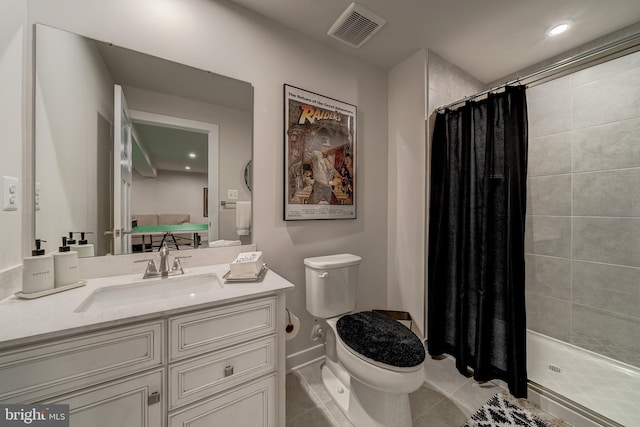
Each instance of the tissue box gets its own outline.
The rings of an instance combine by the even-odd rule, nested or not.
[[[253,276],[258,276],[263,267],[263,256],[261,250],[256,252],[250,252],[240,253],[236,259],[230,264],[230,272],[232,277]]]

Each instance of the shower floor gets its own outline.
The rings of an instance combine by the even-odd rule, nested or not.
[[[530,380],[580,405],[606,417],[624,426],[640,426],[640,412],[637,407],[640,400],[640,369],[634,367],[534,332],[528,331],[527,352],[527,371]]]

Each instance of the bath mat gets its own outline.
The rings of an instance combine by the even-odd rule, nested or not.
[[[502,393],[498,393],[476,411],[464,425],[463,427],[510,427],[515,426],[530,427],[557,427],[568,426],[564,421],[552,417],[547,414],[542,415],[540,410],[529,404],[524,399],[516,399]]]

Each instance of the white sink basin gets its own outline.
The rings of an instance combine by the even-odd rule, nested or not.
[[[223,288],[220,279],[215,273],[196,276],[173,276],[166,278],[147,279],[125,284],[104,287],[95,291],[84,300],[74,311],[79,312],[84,312],[88,310],[101,310],[133,305],[165,299],[188,298],[198,297],[208,293],[213,293]]]

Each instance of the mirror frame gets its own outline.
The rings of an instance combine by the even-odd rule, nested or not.
[[[254,86],[250,83],[178,62],[165,58],[159,57],[140,51],[136,51],[126,47],[120,46],[88,36],[37,22],[33,26],[33,36],[30,45],[32,52],[31,58],[27,65],[31,74],[30,84],[27,88],[27,99],[30,104],[27,120],[29,125],[26,137],[30,143],[25,144],[25,169],[23,173],[25,177],[25,188],[30,191],[23,191],[23,204],[24,208],[23,219],[24,229],[29,232],[23,233],[23,251],[26,256],[30,255],[36,235],[36,198],[37,194],[36,183],[37,167],[36,163],[37,151],[37,142],[36,127],[37,121],[36,108],[37,48],[36,28],[41,26],[75,35],[84,39],[91,40],[99,44],[122,49],[132,53],[141,55],[195,72],[201,74],[205,79],[212,76],[246,86],[246,101],[250,106],[247,110],[235,109],[248,113],[249,122],[247,128],[250,160],[246,164],[251,164],[253,156],[253,151],[254,136],[253,132],[254,108]],[[212,202],[209,207],[209,220],[212,220],[211,211],[215,209],[219,214],[221,210],[220,197],[214,198],[210,188],[210,198]],[[209,101],[209,105],[226,109],[234,109],[233,107]],[[58,245],[54,242],[48,242],[48,252],[53,252]],[[253,234],[251,234],[242,244],[253,244]],[[253,201],[253,193],[249,190],[250,200]],[[216,215],[219,223],[221,215]],[[184,99],[194,99],[185,96]],[[242,176],[242,171],[237,175]],[[28,224],[29,230],[26,229]]]

